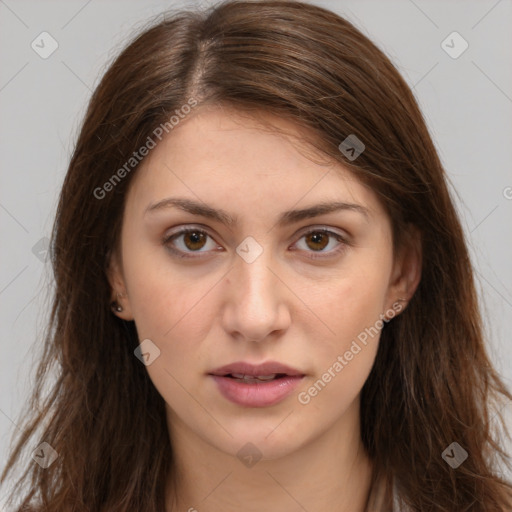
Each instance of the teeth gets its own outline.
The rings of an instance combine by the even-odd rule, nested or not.
[[[257,376],[256,378],[260,380],[271,380],[275,378],[277,374],[273,374],[265,376]]]
[[[232,377],[245,380],[249,382],[253,382],[259,380],[264,381],[268,381],[272,380],[276,377],[276,373],[268,375],[256,376],[255,377],[249,376],[243,375],[245,374],[231,373]]]

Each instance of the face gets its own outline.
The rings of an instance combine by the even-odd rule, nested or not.
[[[390,220],[374,192],[359,181],[339,163],[313,161],[295,136],[301,133],[295,125],[265,113],[258,119],[213,107],[200,109],[173,129],[142,163],[127,193],[119,252],[114,256],[109,275],[114,295],[121,293],[122,318],[135,321],[139,337],[150,354],[146,370],[166,403],[171,431],[191,433],[224,452],[234,455],[249,441],[270,459],[292,452],[344,422],[354,407],[375,359],[383,317],[398,314],[397,299],[410,296],[418,281],[418,263],[411,251],[394,255]],[[287,366],[287,376],[267,382],[243,382],[230,377],[212,376],[220,368],[236,361],[254,365],[273,361]],[[336,209],[313,212],[311,208],[327,203],[339,203]],[[285,131],[290,135],[263,128],[262,119]],[[269,367],[258,370],[263,376],[281,372]]]

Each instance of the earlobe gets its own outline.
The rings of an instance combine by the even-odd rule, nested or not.
[[[124,277],[121,264],[120,264],[117,252],[111,252],[108,257],[107,271],[106,269],[107,278],[111,288],[111,293],[110,308],[112,313],[122,319],[128,321],[133,320],[130,304],[125,285]]]

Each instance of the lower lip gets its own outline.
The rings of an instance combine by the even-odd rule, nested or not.
[[[273,405],[283,400],[293,392],[303,378],[303,376],[291,376],[285,377],[271,381],[258,383],[244,383],[229,377],[211,375],[217,384],[220,392],[225,398],[238,405],[249,407],[264,407]]]

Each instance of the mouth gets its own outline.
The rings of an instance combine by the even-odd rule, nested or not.
[[[238,373],[233,374],[219,375],[217,376],[229,378],[234,380],[248,384],[255,384],[265,382],[269,382],[285,378],[291,376],[283,373],[275,373],[267,375],[259,375],[255,376]]]
[[[217,369],[209,373],[217,385],[219,391],[224,397],[235,404],[247,407],[263,407],[276,404],[291,394],[300,382],[305,377],[305,373],[277,362],[271,362],[255,365],[243,362],[237,362]]]
[[[258,379],[254,382],[269,381],[285,377],[291,377],[304,376],[304,373],[296,369],[275,361],[271,361],[255,365],[247,362],[235,362],[213,370],[209,375],[239,379],[251,380]]]

